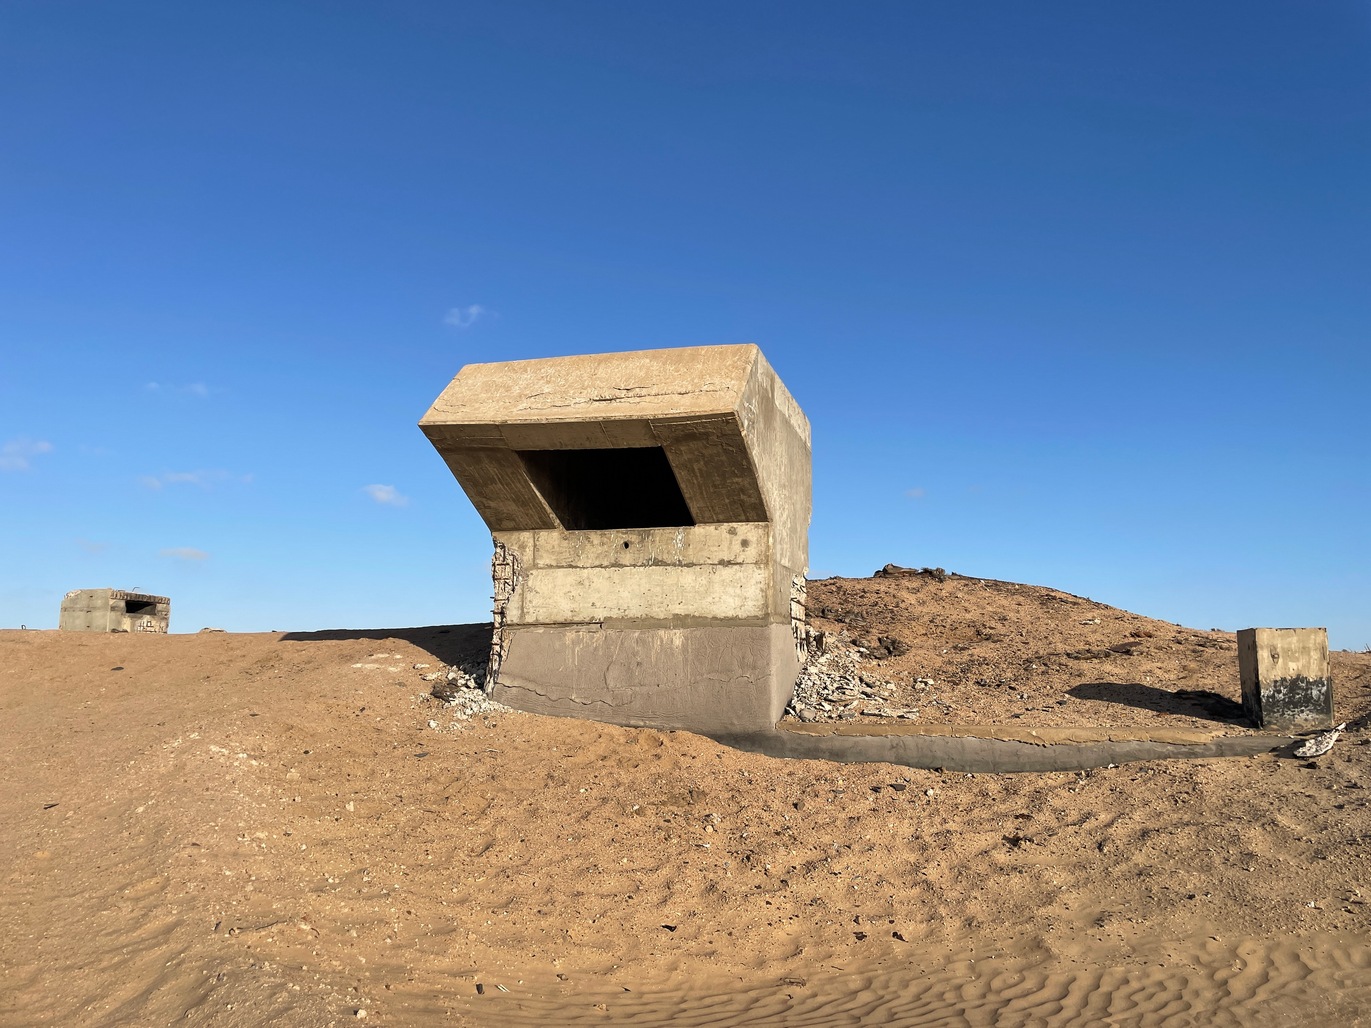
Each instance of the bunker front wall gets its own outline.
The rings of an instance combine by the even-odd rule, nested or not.
[[[764,522],[596,532],[507,532],[494,536],[515,557],[516,581],[503,614],[502,650],[493,696],[522,709],[595,718],[621,723],[725,733],[773,727],[789,699],[800,663],[791,600],[796,572],[773,559],[772,526]]]

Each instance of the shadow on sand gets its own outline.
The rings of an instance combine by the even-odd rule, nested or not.
[[[1082,684],[1069,689],[1068,693],[1077,699],[1121,704],[1162,714],[1206,719],[1227,724],[1247,724],[1241,703],[1214,692],[1206,690],[1183,690],[1171,691],[1139,683],[1096,682]]]
[[[376,641],[397,640],[409,643],[425,651],[444,665],[465,667],[473,663],[483,662],[488,656],[491,642],[492,624],[488,623],[384,629],[341,629],[310,632],[289,632],[282,635],[282,641],[301,642],[370,640]]]

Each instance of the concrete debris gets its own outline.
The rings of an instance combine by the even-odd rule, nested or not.
[[[800,672],[787,712],[805,723],[849,721],[862,716],[913,719],[918,718],[919,710],[894,705],[898,686],[866,670],[865,649],[854,645],[852,638],[844,634],[835,638],[830,632],[821,648],[814,648]]]
[[[487,714],[508,713],[511,708],[490,699],[481,688],[461,688],[452,690],[445,690],[444,696],[438,697],[444,701],[446,711],[460,721]]]
[[[450,697],[464,691],[475,690],[484,690],[487,666],[483,665],[470,664],[466,666],[454,666],[446,667],[439,671],[420,676],[423,681],[435,683],[431,691],[434,697],[445,702],[451,702]]]
[[[1314,736],[1294,751],[1295,756],[1303,758],[1322,756],[1330,751],[1338,740],[1341,734],[1347,727],[1347,723],[1345,722],[1332,729]]]
[[[484,663],[473,662],[462,666],[450,666],[440,671],[422,675],[421,680],[434,683],[430,694],[445,704],[447,710],[458,720],[466,720],[479,715],[508,712],[511,708],[490,699],[484,689],[488,666]]]

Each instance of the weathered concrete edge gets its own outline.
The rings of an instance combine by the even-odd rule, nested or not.
[[[918,768],[973,773],[998,773],[1084,770],[1137,761],[1251,756],[1280,751],[1299,740],[1281,736],[1251,736],[1225,737],[1202,743],[1181,744],[1146,741],[1118,741],[1045,745],[1037,743],[967,737],[912,735],[840,736],[809,735],[780,731],[710,736],[714,741],[745,751],[792,759],[818,759],[849,763],[881,762]]]

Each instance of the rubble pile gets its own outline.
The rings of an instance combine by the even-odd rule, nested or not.
[[[851,720],[861,716],[914,719],[920,715],[917,709],[893,705],[899,687],[865,669],[864,651],[845,634],[836,637],[831,633],[821,633],[816,639],[818,645],[811,646],[809,658],[802,668],[786,713],[808,723]],[[916,686],[925,687],[933,683],[920,678]]]
[[[433,683],[429,694],[444,703],[446,710],[458,720],[465,720],[485,714],[509,712],[511,708],[490,699],[484,689],[487,667],[485,663],[471,663],[448,667],[439,671],[421,676],[424,681]]]

